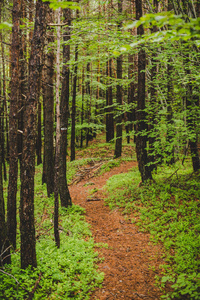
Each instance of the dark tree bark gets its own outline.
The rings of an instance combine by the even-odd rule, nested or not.
[[[3,187],[2,168],[2,158],[1,147],[0,150],[0,234],[0,266],[1,266],[7,263],[8,264],[12,263],[11,262],[10,251],[9,245],[10,247],[10,243],[7,236],[7,231],[5,219],[5,210],[3,194]],[[2,139],[1,130],[1,122],[0,125],[0,144],[1,142],[1,137]],[[2,117],[2,110],[0,107],[0,117]]]
[[[148,161],[149,162],[146,148],[147,144],[147,133],[148,127],[146,119],[146,114],[144,110],[145,108],[145,82],[146,56],[144,48],[140,48],[138,55],[138,82],[137,105],[137,111],[136,115],[137,125],[136,150],[137,158],[140,174],[141,174],[142,182],[152,178],[150,167],[147,166]],[[142,15],[142,0],[136,0],[136,19],[139,20]],[[144,35],[144,29],[141,24],[137,29],[137,35]]]
[[[173,122],[173,114],[172,107],[174,91],[173,82],[173,70],[172,61],[170,57],[168,58],[167,71],[167,137],[166,137],[168,144],[167,157],[168,155],[167,162],[170,164],[174,164],[175,161],[174,156],[174,152],[173,139],[174,135],[173,133],[174,129]],[[168,4],[168,11],[172,11],[173,7],[172,5],[172,1],[169,1]]]
[[[47,190],[47,194],[49,198],[53,194],[54,190],[54,147],[53,143],[54,135],[54,67],[55,57],[54,50],[49,50],[45,56],[45,61],[43,73],[43,101],[44,135],[44,145],[43,168],[43,182],[46,181]],[[53,29],[49,27],[47,33],[47,38],[46,42],[48,44],[54,42]],[[48,7],[47,16],[47,23],[53,23],[53,11]]]
[[[19,64],[20,74],[19,99],[19,103],[18,124],[18,157],[20,161],[20,166],[21,164],[22,153],[23,145],[23,137],[24,123],[23,119],[25,102],[25,98],[27,94],[27,87],[28,75],[27,77],[28,71],[26,59],[27,43],[27,39],[26,32],[22,29],[20,29],[20,43]],[[20,25],[23,27],[25,25],[24,20],[26,19],[27,15],[26,11],[27,7],[27,3],[26,0],[21,0],[21,14]]]
[[[3,138],[2,132],[2,128],[3,122],[2,124],[1,120],[3,117],[3,105],[0,105],[0,266],[1,266],[7,263],[11,263],[9,247],[9,242],[7,236],[7,231],[5,219],[5,207],[3,195],[3,185],[2,166],[3,162],[2,151],[2,136]],[[2,79],[2,73],[0,76],[0,100],[2,97],[2,85],[1,87]],[[1,22],[1,2],[0,4],[0,24]]]
[[[86,105],[86,120],[88,124],[88,126],[86,130],[86,147],[88,147],[89,141],[90,140],[92,139],[92,128],[90,128],[91,110],[91,90],[90,81],[91,63],[88,63],[87,66],[87,72],[86,89],[87,98]]]
[[[153,50],[151,60],[152,65],[151,68],[150,90],[150,105],[149,112],[148,112],[150,124],[149,125],[149,156],[151,159],[152,165],[151,163],[151,168],[152,172],[156,167],[156,164],[155,143],[158,137],[155,134],[155,126],[157,123],[157,92],[156,79],[158,71],[157,62],[157,54],[156,50]],[[158,2],[159,1],[155,0],[153,2],[154,12],[157,13],[158,11]],[[158,28],[155,26],[153,26],[152,33],[158,32]]]
[[[61,206],[66,207],[72,204],[67,182],[66,171],[67,173],[66,166],[67,144],[68,121],[69,117],[69,100],[70,78],[70,72],[68,63],[70,59],[70,46],[71,45],[67,44],[63,46],[63,58],[62,81],[61,100],[60,104],[61,116],[60,114],[61,127],[61,131],[60,154],[60,183],[59,181],[60,186],[59,188],[60,192]],[[71,14],[71,10],[66,8],[63,12],[64,22],[67,26],[65,30],[63,40],[67,43],[70,39]]]
[[[134,75],[134,66],[133,61],[134,63],[134,59],[133,55],[129,54],[128,59],[129,64],[128,69],[128,78],[131,79],[131,82],[128,88],[128,105],[130,106],[129,110],[127,114],[127,118],[128,124],[126,127],[127,139],[127,143],[130,143],[130,133],[133,129],[133,124],[135,120],[135,109],[131,106],[136,103],[135,94],[134,79],[133,81]]]
[[[173,85],[173,78],[172,74],[173,72],[173,68],[171,64],[171,59],[168,60],[167,71],[167,137],[166,137],[168,144],[168,148],[169,150],[167,152],[168,159],[167,160],[169,164],[174,164],[175,160],[174,159],[174,152],[173,139],[174,135],[173,133],[174,129],[173,122],[173,114],[172,107],[174,90]]]
[[[36,149],[37,161],[37,165],[40,165],[42,162],[42,143],[41,126],[41,103],[39,98],[38,101],[39,99],[38,104],[38,117],[37,128],[37,132]]]
[[[107,105],[106,112],[106,142],[109,142],[114,139],[114,129],[113,110],[113,106],[112,108],[113,103],[112,86],[111,78],[112,76],[112,59],[110,59],[107,63],[107,68],[106,72],[108,77],[109,77],[108,81],[108,85],[109,85],[106,90],[106,107]]]
[[[10,86],[11,90],[10,97],[9,127],[9,144],[10,148],[9,157],[9,182],[8,187],[7,210],[7,217],[8,237],[15,250],[16,246],[16,225],[17,227],[16,218],[16,199],[17,189],[18,167],[18,140],[17,136],[18,124],[18,112],[19,90],[19,82],[18,78],[19,70],[19,44],[20,6],[20,0],[13,0],[13,10],[12,17],[13,21],[12,38],[11,67],[12,65],[11,76],[11,82]]]
[[[197,125],[197,106],[199,106],[199,101],[198,101],[193,93],[193,87],[191,75],[190,64],[189,54],[187,54],[186,63],[187,68],[186,71],[190,79],[190,81],[187,85],[186,100],[187,118],[186,116],[188,131],[189,129],[189,145],[191,153],[193,169],[195,173],[196,172],[200,170],[200,162],[198,148],[198,134],[196,129]]]
[[[122,55],[120,55],[117,59],[117,77],[118,81],[117,88],[117,92],[116,99],[119,110],[117,111],[116,124],[116,138],[115,149],[114,158],[117,158],[121,156],[122,150],[122,115],[120,111],[120,107],[122,104],[122,84],[121,86],[120,81],[122,78]],[[118,15],[120,19],[120,15],[122,12],[122,6],[123,0],[118,0]],[[122,23],[123,22],[119,21],[118,26],[118,30],[120,30]]]
[[[4,175],[4,180],[7,181],[7,175],[6,166],[5,162],[6,154],[8,154],[8,149],[9,145],[8,140],[8,127],[7,108],[6,89],[6,80],[5,67],[4,48],[2,30],[0,33],[1,48],[2,56],[2,76],[3,76],[2,80],[3,84],[3,91],[2,100],[3,98],[2,105],[2,121],[1,119],[2,127],[2,132],[1,130],[2,136],[2,159]],[[5,144],[5,136],[7,136],[7,151],[6,153]],[[4,120],[5,118],[5,122]]]
[[[61,140],[60,123],[60,97],[59,93],[60,79],[60,41],[61,37],[60,30],[60,26],[58,26],[57,31],[57,44],[56,65],[56,134],[55,161],[54,182],[54,234],[56,246],[59,248],[60,246],[60,239],[58,226],[59,224],[59,193],[60,161],[60,144]],[[57,19],[59,25],[60,23],[61,8],[59,8],[57,12]]]
[[[75,46],[75,66],[74,70],[73,85],[72,105],[72,109],[71,120],[72,124],[71,125],[71,161],[75,160],[75,130],[76,112],[76,95],[77,77],[77,72],[78,68],[77,64],[78,56],[78,46]]]
[[[42,66],[42,56],[44,44],[44,38],[46,30],[46,20],[47,4],[45,4],[40,0],[36,4],[36,11],[34,31],[31,46],[31,50],[29,62],[29,80],[28,85],[29,91],[26,102],[26,107],[24,117],[24,140],[22,156],[21,192],[20,205],[20,221],[21,243],[21,267],[25,269],[30,265],[33,267],[37,267],[36,252],[35,226],[34,221],[34,184],[35,162],[36,131],[37,129],[37,110],[38,102],[37,104],[40,83]]]
[[[84,104],[85,88],[85,80],[84,71],[84,67],[83,65],[82,76],[82,100],[81,115],[81,125],[83,124],[84,116]],[[81,130],[80,145],[81,149],[83,146],[83,142],[84,138],[83,133],[84,131],[82,127]]]

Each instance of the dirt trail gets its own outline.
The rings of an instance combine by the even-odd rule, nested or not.
[[[129,221],[126,221],[121,213],[118,209],[111,211],[104,203],[103,198],[105,197],[100,189],[103,187],[108,179],[115,174],[126,172],[136,164],[135,162],[123,162],[120,167],[116,167],[102,176],[94,177],[88,180],[94,185],[86,185],[88,179],[83,180],[77,184],[70,186],[70,192],[72,197],[73,203],[80,205],[86,209],[86,221],[91,224],[91,229],[96,243],[107,243],[109,248],[98,248],[99,256],[104,258],[103,262],[99,263],[99,269],[105,273],[105,277],[102,288],[95,291],[91,296],[91,300],[106,300],[123,299],[127,300],[152,299],[156,300],[160,299],[160,291],[155,286],[154,276],[160,272],[159,267],[163,262],[159,255],[160,251],[159,246],[155,246],[149,243],[149,235],[145,233],[140,232],[138,227],[133,224]],[[98,188],[98,192],[94,195],[101,201],[87,201],[89,189]]]

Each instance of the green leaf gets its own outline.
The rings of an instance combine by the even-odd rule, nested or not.
[[[13,25],[9,23],[5,22],[1,23],[0,24],[0,29],[11,29]]]
[[[78,3],[70,1],[65,1],[49,0],[51,1],[47,0],[41,0],[44,2],[49,2],[50,4],[49,3],[50,8],[54,9],[55,10],[59,8],[66,9],[64,8],[68,8],[76,10],[78,10],[76,9],[80,10],[80,5],[79,7]]]

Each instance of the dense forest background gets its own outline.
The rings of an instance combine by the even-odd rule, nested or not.
[[[76,149],[86,147],[101,132],[106,132],[105,143],[114,143],[113,159],[119,158],[123,154],[122,137],[126,137],[128,143],[136,147],[137,160],[142,183],[153,181],[154,174],[160,164],[173,166],[178,160],[183,166],[186,160],[193,168],[193,172],[198,172],[200,168],[198,145],[198,138],[200,126],[199,117],[199,66],[200,4],[199,0],[121,0],[99,1],[85,0],[76,2],[70,1],[55,1],[1,0],[0,8],[0,130],[0,254],[2,265],[11,263],[10,251],[16,250],[17,228],[17,191],[20,185],[20,238],[21,268],[25,270],[28,266],[37,267],[34,215],[34,188],[35,164],[43,166],[42,184],[46,184],[48,197],[54,196],[54,233],[56,245],[60,248],[60,240],[58,227],[59,203],[66,208],[71,206],[72,202],[67,183],[66,162],[76,160]],[[6,184],[8,191],[7,197],[2,193]]]

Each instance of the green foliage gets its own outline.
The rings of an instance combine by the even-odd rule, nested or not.
[[[103,274],[96,271],[95,264],[97,259],[97,255],[94,251],[95,244],[91,238],[84,239],[87,236],[91,236],[88,226],[85,222],[82,214],[84,209],[74,206],[66,211],[62,210],[62,220],[60,229],[61,243],[61,248],[57,249],[51,233],[40,236],[37,246],[38,269],[34,270],[29,269],[25,270],[21,270],[19,266],[19,252],[12,255],[12,266],[4,269],[9,273],[16,278],[19,284],[11,277],[4,274],[0,273],[0,298],[5,299],[23,299],[27,294],[26,290],[31,292],[40,273],[42,274],[38,287],[35,293],[34,299],[62,299],[66,299],[70,298],[77,299],[89,299],[89,294],[103,279]],[[44,223],[44,228],[49,228],[51,224],[50,219]]]
[[[107,203],[112,209],[116,206],[123,207],[125,213],[131,212],[136,216],[131,220],[142,228],[142,230],[150,232],[154,242],[162,242],[166,250],[165,263],[162,267],[165,271],[162,277],[158,278],[159,286],[164,288],[167,282],[171,283],[173,291],[161,297],[164,299],[183,299],[199,299],[200,295],[200,284],[199,271],[200,263],[199,259],[200,239],[200,232],[199,219],[200,209],[199,205],[200,193],[200,174],[191,174],[191,168],[186,169],[179,164],[173,167],[160,167],[154,175],[156,182],[151,182],[141,185],[138,184],[140,180],[139,172],[135,170],[130,171],[129,173],[116,175],[109,179],[107,183],[106,188],[109,193]],[[140,220],[138,223],[138,215]]]
[[[144,36],[140,41],[135,42],[130,45],[132,47],[137,45],[143,42],[149,42],[158,43],[163,42],[167,40],[176,41],[180,40],[187,41],[193,38],[198,39],[200,38],[200,18],[190,19],[186,21],[184,16],[179,15],[175,15],[170,12],[162,12],[156,14],[150,13],[152,14],[147,14],[141,17],[140,20],[135,21],[131,24],[127,25],[126,29],[130,29],[142,25],[147,28],[153,28],[153,26],[157,26],[158,28],[162,28],[162,30],[151,34],[149,33]],[[195,42],[199,45],[199,39]],[[123,50],[128,50],[129,48],[128,46]]]
[[[41,0],[44,2],[48,2],[50,7],[51,8],[55,10],[59,8],[65,9],[66,8],[72,9],[76,10],[76,9],[80,10],[80,6],[75,2],[70,1],[66,1],[50,0],[51,1],[47,0]]]
[[[2,22],[4,23],[0,23],[0,30],[3,29],[11,29],[13,25],[7,22]]]
[[[53,227],[53,213],[54,199],[46,197],[46,187],[41,185],[41,180],[42,172],[40,166],[36,168],[36,172],[35,207],[36,233],[37,244],[36,247],[38,267],[33,270],[29,268],[25,270],[20,270],[20,255],[19,251],[12,253],[12,266],[7,266],[2,270],[8,274],[0,272],[0,299],[24,299],[28,298],[28,293],[32,292],[37,281],[38,281],[37,288],[34,294],[34,299],[89,299],[91,291],[97,286],[99,286],[103,279],[103,274],[97,271],[96,263],[98,259],[97,254],[94,250],[96,246],[91,236],[89,225],[85,222],[84,209],[78,206],[73,205],[67,209],[60,208],[59,231],[60,231],[61,245],[59,250],[55,245]]]

